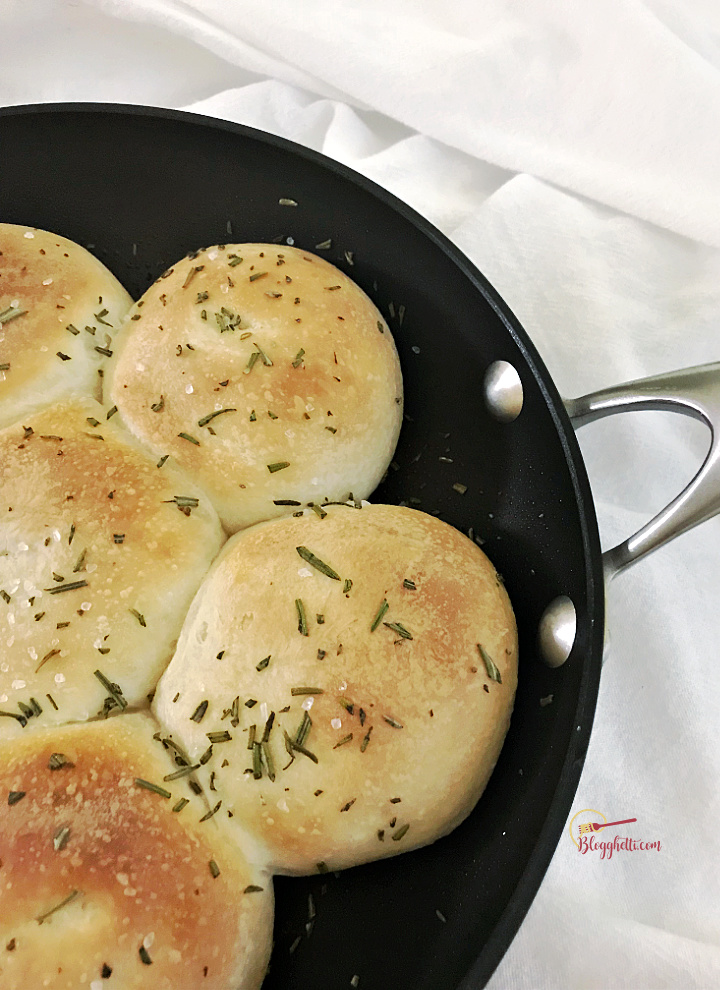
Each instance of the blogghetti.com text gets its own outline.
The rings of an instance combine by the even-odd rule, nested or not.
[[[611,840],[599,840],[593,835],[580,835],[578,849],[580,853],[584,855],[590,852],[596,852],[600,854],[600,859],[606,859],[610,860],[615,853],[645,851],[661,851],[661,844],[659,840],[648,842],[627,837],[616,836]]]

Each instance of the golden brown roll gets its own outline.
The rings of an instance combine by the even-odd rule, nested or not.
[[[287,505],[367,496],[376,486],[390,462],[398,437],[402,414],[402,383],[398,358],[390,331],[372,302],[348,277],[323,259],[300,249],[268,244],[242,244],[203,250],[179,262],[151,287],[131,311],[106,373],[107,398],[118,407],[124,423],[158,455],[169,453],[210,493],[224,526],[231,531],[287,512]]]
[[[111,272],[88,251],[71,241],[54,233],[0,222],[0,428],[22,419],[37,409],[74,394],[101,398],[101,383],[98,374],[112,350],[112,338],[133,301]]]
[[[276,872],[298,874],[343,868],[425,845],[453,829],[474,807],[497,760],[509,723],[517,680],[517,636],[509,598],[492,564],[475,544],[444,522],[413,509],[366,504],[361,509],[342,505],[253,526],[230,539],[193,600],[175,655],[159,683],[153,705],[158,718],[196,760],[204,756],[203,774],[211,774],[225,805],[266,846],[269,866]]]
[[[140,713],[100,722],[49,729],[0,745],[0,981],[3,990],[84,987],[94,990],[118,988],[253,990],[261,984],[271,948],[273,904],[271,880],[239,845],[237,833],[228,841],[223,806],[216,811],[215,795],[194,795],[172,748],[166,750],[151,716]]]
[[[224,538],[219,520],[207,497],[170,462],[160,465],[114,422],[113,413],[92,400],[71,400],[39,412],[0,433],[0,738],[16,737],[38,726],[85,719],[145,703],[170,656],[192,597]]]

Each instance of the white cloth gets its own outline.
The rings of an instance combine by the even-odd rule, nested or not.
[[[620,381],[719,359],[720,301],[720,7],[715,0],[534,0],[458,0],[453,5],[426,0],[274,0],[264,3],[228,0],[7,0],[1,11],[0,104],[71,100],[133,102],[191,109],[263,128],[325,152],[384,185],[434,222],[479,266],[521,319],[564,395],[575,395]],[[611,818],[638,818],[626,833],[663,844],[659,852],[578,855],[566,832],[520,932],[491,980],[490,988],[720,988],[720,743],[716,729],[720,721],[720,521],[712,520],[617,578],[608,595],[609,643],[591,745],[573,809],[594,808]],[[668,414],[636,413],[586,428],[581,437],[606,547],[625,537],[680,490],[701,463],[710,441],[702,425]]]

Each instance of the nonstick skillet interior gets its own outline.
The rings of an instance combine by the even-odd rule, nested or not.
[[[486,981],[512,939],[538,887],[567,818],[588,743],[599,680],[603,623],[603,590],[598,535],[590,491],[576,441],[555,388],[525,332],[475,268],[427,222],[377,186],[324,157],[258,131],[187,114],[143,108],[67,105],[0,110],[0,219],[54,230],[89,247],[137,297],[163,270],[188,251],[217,242],[278,240],[311,250],[331,237],[333,246],[317,250],[356,280],[383,311],[395,336],[404,372],[406,418],[392,469],[372,499],[412,504],[476,535],[502,575],[517,613],[520,638],[520,681],[511,729],[489,787],[471,817],[448,838],[418,852],[330,876],[276,880],[276,942],[266,990],[341,990],[358,974],[362,990],[474,990]],[[545,607],[558,593],[571,596],[579,616],[576,643],[568,663],[556,671],[542,665],[536,647],[537,624]],[[488,365],[501,358],[518,369],[524,388],[523,412],[513,424],[499,424],[484,408],[482,381]]]

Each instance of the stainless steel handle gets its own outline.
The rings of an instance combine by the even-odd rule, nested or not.
[[[574,427],[579,427],[614,413],[632,410],[671,410],[703,421],[710,428],[711,442],[707,457],[696,475],[682,492],[634,535],[603,554],[603,565],[607,582],[629,565],[720,511],[720,362],[630,382],[564,402]]]

